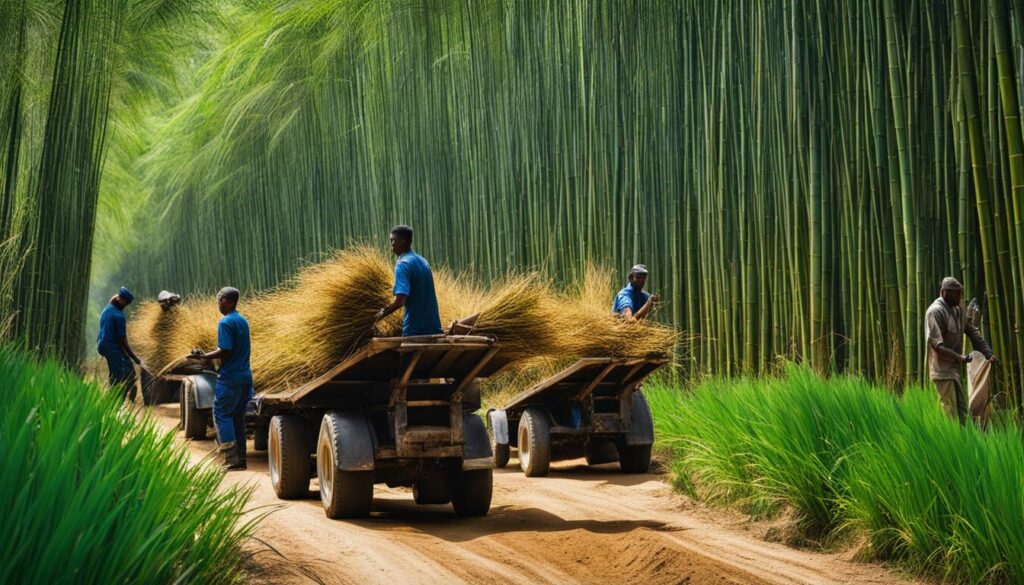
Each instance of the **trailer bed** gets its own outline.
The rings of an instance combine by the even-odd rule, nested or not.
[[[583,358],[559,373],[540,382],[512,398],[503,409],[507,411],[520,411],[532,406],[551,406],[570,401],[582,401],[591,396],[600,397],[620,396],[624,393],[638,386],[646,377],[659,368],[668,363],[668,359],[630,358]]]
[[[456,380],[456,390],[461,390],[476,378],[489,376],[505,365],[502,360],[493,359],[499,350],[494,338],[478,336],[456,336],[436,335],[398,338],[375,338],[323,375],[294,389],[260,392],[258,400],[260,410],[273,409],[278,406],[295,406],[312,407],[322,403],[336,404],[350,400],[366,405],[387,403],[393,386],[397,383],[415,386],[448,385],[447,380]]]

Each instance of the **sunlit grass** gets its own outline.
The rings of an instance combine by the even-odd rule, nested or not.
[[[10,348],[0,348],[0,394],[5,406],[0,412],[0,522],[4,526],[0,540],[0,583],[230,583],[239,581],[240,545],[253,528],[254,521],[241,518],[249,491],[220,488],[223,473],[211,467],[191,465],[187,450],[174,443],[172,434],[161,432],[149,421],[140,421],[129,411],[121,408],[118,393],[87,382],[52,362],[34,363]]]
[[[1019,425],[1007,421],[985,432],[973,426],[962,427],[942,413],[933,388],[910,388],[902,397],[853,377],[820,378],[807,370],[793,367],[781,378],[706,381],[690,392],[662,384],[645,389],[654,413],[659,441],[673,452],[671,465],[679,487],[703,499],[734,505],[763,517],[788,507],[795,512],[796,524],[803,536],[822,542],[841,534],[866,536],[870,553],[879,558],[900,559],[918,571],[960,582],[1021,582],[1024,578],[1024,446]]]

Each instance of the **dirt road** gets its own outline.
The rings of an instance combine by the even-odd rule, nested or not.
[[[724,521],[715,514],[693,508],[685,498],[673,494],[660,475],[628,476],[617,471],[617,464],[588,469],[582,461],[556,464],[549,478],[525,478],[512,460],[509,469],[496,471],[493,502],[489,517],[470,519],[456,518],[448,506],[416,506],[409,490],[376,486],[373,517],[360,521],[331,521],[324,516],[314,482],[308,500],[283,502],[277,499],[269,482],[265,453],[250,453],[248,471],[227,474],[227,482],[255,486],[253,506],[280,506],[259,527],[256,536],[286,558],[265,550],[255,556],[253,582],[294,583],[447,583],[764,583],[893,583],[901,579],[877,565],[849,562],[842,557],[801,551],[761,540],[736,519]],[[169,429],[177,425],[177,405],[161,405],[153,410],[159,423]],[[197,462],[214,450],[213,441],[188,443]]]

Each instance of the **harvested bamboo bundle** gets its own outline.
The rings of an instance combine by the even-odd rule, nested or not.
[[[611,272],[588,266],[580,285],[569,293],[559,293],[549,281],[534,273],[511,276],[485,289],[468,276],[443,269],[433,269],[442,324],[478,313],[473,333],[498,337],[504,359],[520,372],[510,387],[551,375],[572,360],[592,356],[627,357],[670,356],[679,337],[673,328],[646,322],[627,322],[610,314]],[[249,319],[252,338],[251,362],[255,385],[263,392],[283,391],[314,379],[350,355],[371,337],[401,336],[401,311],[375,323],[375,313],[392,300],[393,260],[377,249],[361,246],[337,252],[326,261],[306,267],[278,288],[258,296],[242,298],[239,311]],[[142,305],[131,325],[132,341],[152,371],[157,372],[195,347],[210,349],[216,345],[217,313],[213,298],[192,298],[164,312],[154,303]]]
[[[375,313],[389,302],[392,279],[392,265],[382,253],[366,247],[355,247],[337,253],[324,262],[308,266],[277,289],[255,297],[243,297],[238,309],[249,320],[252,339],[251,363],[256,386],[262,389],[284,389],[316,377],[348,355],[364,341],[376,335],[399,335],[401,330],[401,314],[395,314],[378,323],[373,322]],[[210,349],[216,346],[217,323],[220,317],[213,298],[192,298],[164,312],[154,302],[142,306],[132,321],[130,335],[139,353],[152,371],[157,372],[195,347]]]
[[[562,351],[559,330],[567,325],[565,317],[559,313],[559,305],[552,287],[537,274],[526,274],[508,278],[487,295],[479,311],[479,315],[474,328],[475,333],[495,336],[500,341],[504,358],[512,362],[538,357],[559,355]]]
[[[327,371],[373,336],[389,336],[401,333],[401,315],[396,313],[379,323],[374,322],[375,313],[391,301],[392,263],[382,253],[374,249],[360,246],[335,253],[329,260],[302,269],[295,277],[280,288],[249,303],[248,311],[241,311],[250,316],[253,349],[251,362],[256,385],[262,389],[284,389],[307,381]]]
[[[155,375],[176,360],[188,354],[193,347],[207,348],[216,345],[217,322],[219,318],[215,305],[211,305],[208,299],[195,298],[170,307],[166,312],[155,302],[142,303],[130,321],[128,327],[129,340],[137,354],[143,358],[145,366]]]
[[[562,355],[577,357],[605,356],[610,357],[671,357],[680,339],[679,332],[675,328],[647,320],[628,321],[611,314],[609,291],[614,290],[612,271],[593,264],[587,264],[580,284],[566,296],[560,309],[562,313],[559,344]]]

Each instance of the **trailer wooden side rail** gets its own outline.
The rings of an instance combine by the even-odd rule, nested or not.
[[[642,381],[669,361],[662,358],[615,358],[599,357],[581,359],[557,374],[525,390],[510,400],[506,407],[488,412],[497,467],[507,465],[512,447],[517,447],[521,469],[529,476],[546,476],[551,460],[570,459],[584,455],[591,464],[619,461],[624,472],[645,472],[649,466],[651,446],[653,442],[653,427],[649,408],[643,395],[638,390]]]

